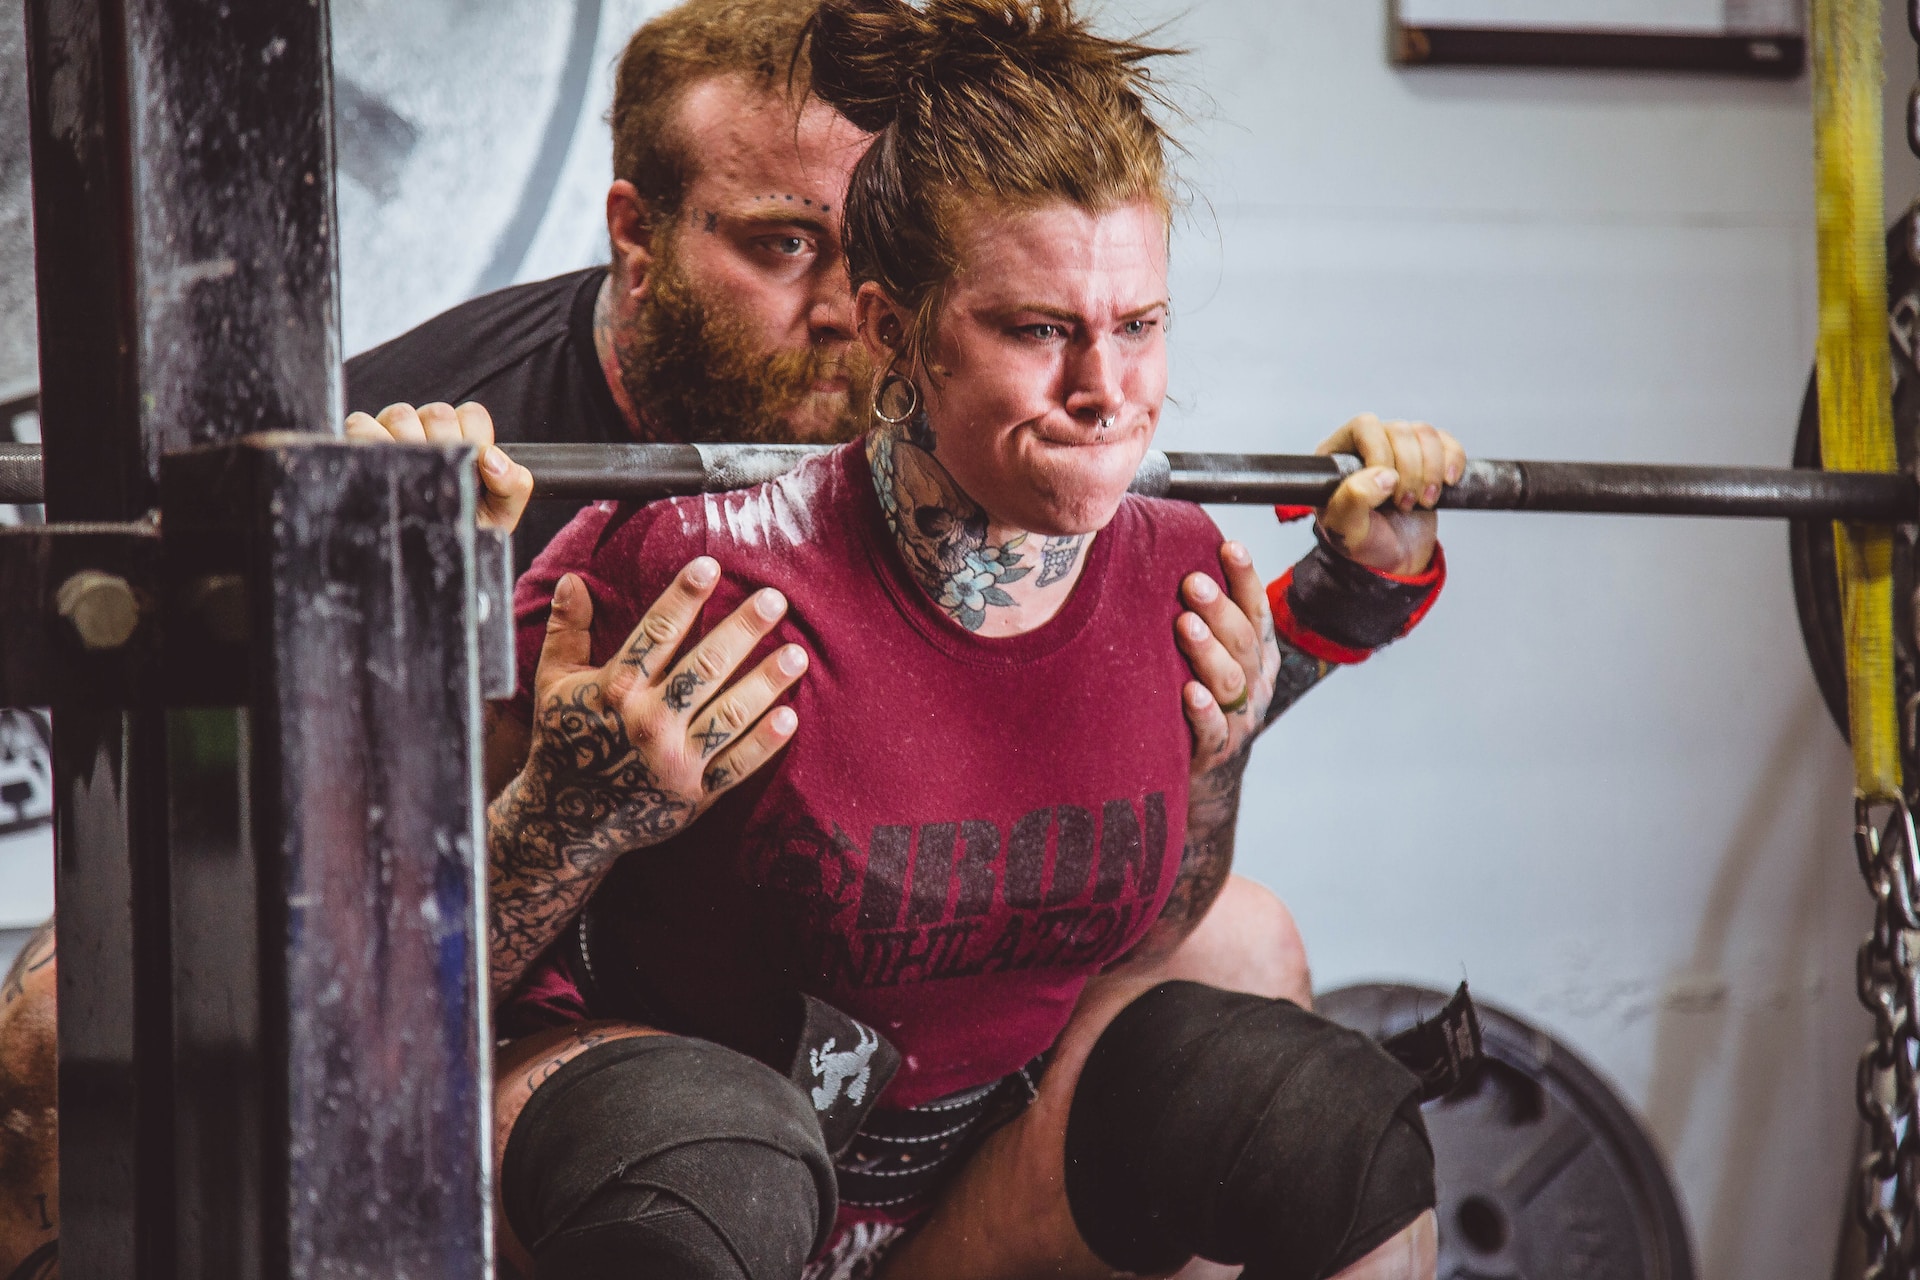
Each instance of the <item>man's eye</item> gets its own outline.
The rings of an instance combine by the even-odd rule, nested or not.
[[[793,236],[773,238],[770,243],[774,251],[782,256],[796,257],[802,255],[809,247],[808,241],[801,237]]]
[[[1049,342],[1056,340],[1064,336],[1065,332],[1063,327],[1057,324],[1043,323],[1023,327],[1021,332],[1038,341]]]
[[[1157,326],[1157,320],[1147,319],[1133,319],[1123,325],[1122,332],[1129,336],[1142,336]]]

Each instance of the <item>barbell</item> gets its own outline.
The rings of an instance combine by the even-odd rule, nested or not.
[[[1735,467],[1470,459],[1460,483],[1444,487],[1438,505],[1445,509],[1758,518],[1894,523],[1920,521],[1920,484],[1907,474],[1827,471],[1804,468]],[[648,500],[746,487],[781,474],[825,445],[543,444],[505,444],[507,453],[533,471],[536,498]],[[1344,478],[1362,465],[1354,455],[1320,456],[1149,451],[1132,486],[1134,492],[1201,503],[1316,506],[1326,502]],[[0,443],[0,504],[42,502],[40,445]]]

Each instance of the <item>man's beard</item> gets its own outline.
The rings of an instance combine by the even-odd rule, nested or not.
[[[807,428],[807,442],[840,442],[858,437],[866,426],[871,376],[870,361],[858,343],[842,343],[837,350],[763,351],[754,344],[751,328],[728,305],[702,297],[685,274],[670,238],[659,249],[632,327],[618,337],[620,376],[639,418],[666,436],[689,442],[791,443],[801,438],[790,420],[810,397],[829,395],[815,390],[817,382],[843,376],[848,386],[827,423]]]

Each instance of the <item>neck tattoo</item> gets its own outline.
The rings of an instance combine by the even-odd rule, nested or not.
[[[935,456],[936,438],[923,412],[899,429],[876,429],[867,438],[866,448],[880,504],[909,571],[928,596],[961,627],[976,632],[986,627],[990,610],[1010,610],[1038,604],[1049,617],[1062,601],[1037,599],[1037,592],[1076,578],[1088,535],[1047,537],[1040,547],[1039,574],[1015,593],[1007,590],[1033,573],[1028,533],[990,530],[987,512],[959,487]]]

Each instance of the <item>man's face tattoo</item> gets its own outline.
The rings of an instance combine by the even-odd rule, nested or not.
[[[822,380],[842,374],[850,386],[838,413],[824,431],[809,433],[808,442],[840,442],[858,437],[865,428],[872,375],[864,349],[857,343],[767,353],[756,343],[753,328],[722,298],[706,298],[686,273],[672,233],[656,238],[657,254],[632,328],[615,336],[624,387],[638,413],[661,428],[689,442],[795,442],[790,419]]]

